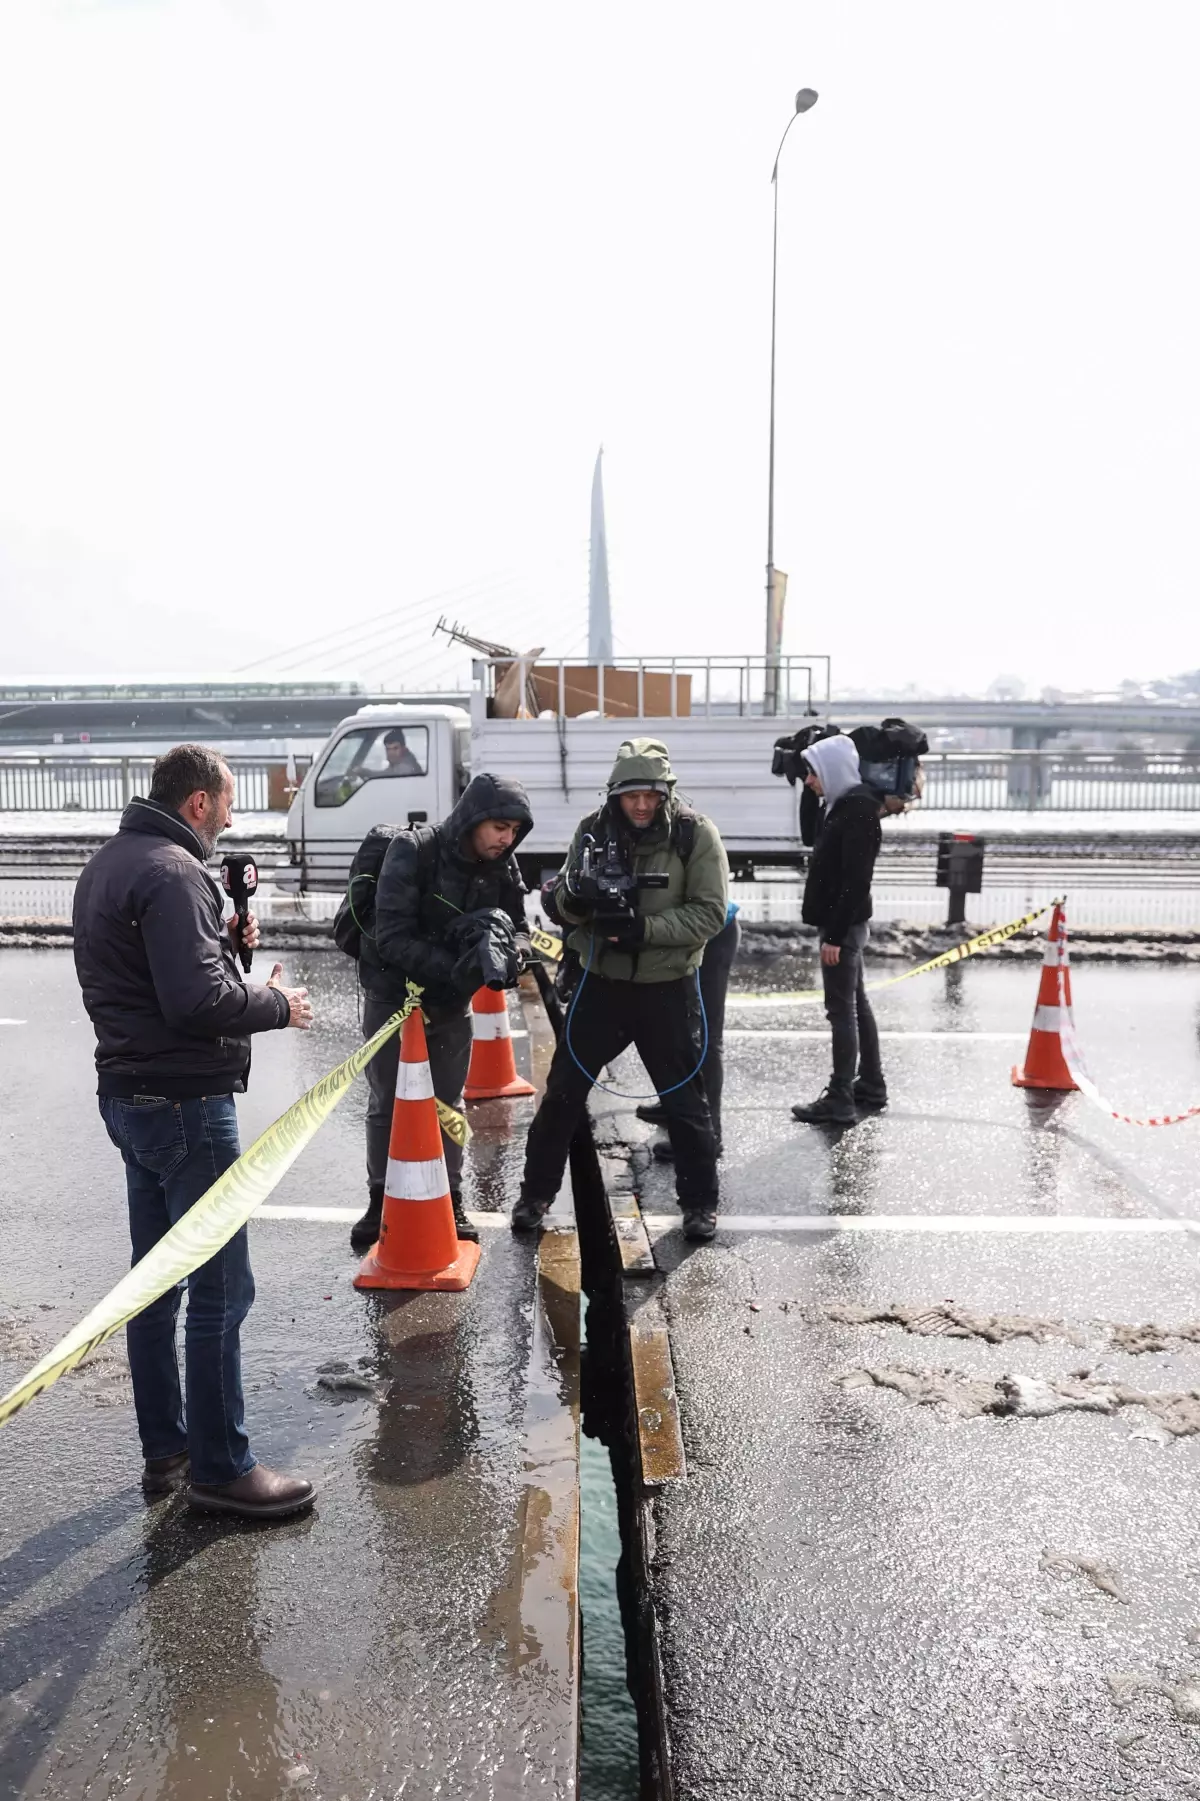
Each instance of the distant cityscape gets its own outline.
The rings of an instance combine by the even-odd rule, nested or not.
[[[1051,685],[1036,689],[1017,674],[998,674],[982,693],[963,690],[951,692],[914,683],[893,687],[837,687],[837,699],[848,702],[871,697],[893,698],[898,702],[917,702],[984,699],[994,702],[1043,702],[1051,704],[1124,704],[1154,702],[1200,702],[1200,673],[1199,669],[1170,677],[1153,679],[1140,682],[1125,680],[1114,688],[1069,690]]]

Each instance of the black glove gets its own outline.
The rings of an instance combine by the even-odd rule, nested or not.
[[[645,942],[645,917],[640,914],[623,914],[598,922],[597,929],[608,939],[615,940],[623,948],[634,948]]]

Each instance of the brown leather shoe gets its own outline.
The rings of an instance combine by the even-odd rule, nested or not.
[[[142,1478],[143,1492],[148,1496],[161,1496],[172,1492],[183,1485],[190,1472],[189,1452],[185,1451],[163,1458],[145,1460]]]
[[[306,1510],[316,1498],[315,1487],[305,1479],[282,1474],[257,1463],[251,1470],[231,1483],[223,1485],[191,1484],[187,1493],[190,1504],[197,1509],[253,1519],[278,1519]]]

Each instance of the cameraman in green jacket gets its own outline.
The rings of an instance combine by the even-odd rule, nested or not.
[[[715,1235],[718,1197],[715,1137],[700,1075],[701,1056],[692,1037],[688,1003],[706,943],[726,924],[729,864],[714,824],[678,803],[667,748],[658,739],[627,739],[619,748],[604,807],[579,824],[554,892],[554,908],[568,929],[567,946],[578,955],[582,972],[550,1070],[544,1097],[529,1131],[521,1195],[511,1219],[514,1231],[535,1230],[557,1196],[574,1132],[591,1086],[605,1066],[633,1043],[657,1092],[673,1096],[668,1121],[685,1236],[702,1241]]]

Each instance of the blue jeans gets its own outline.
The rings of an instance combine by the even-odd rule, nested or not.
[[[127,1325],[127,1343],[136,1412],[144,1457],[154,1460],[190,1451],[192,1480],[209,1485],[229,1484],[255,1466],[245,1431],[239,1331],[255,1295],[248,1253],[248,1236],[245,1226],[220,1251],[188,1278],[185,1353],[187,1416],[185,1421],[176,1345],[181,1286],[173,1287]],[[240,1154],[234,1096],[220,1095],[179,1101],[101,1096],[98,1104],[106,1129],[125,1161],[133,1264],[146,1255]]]

